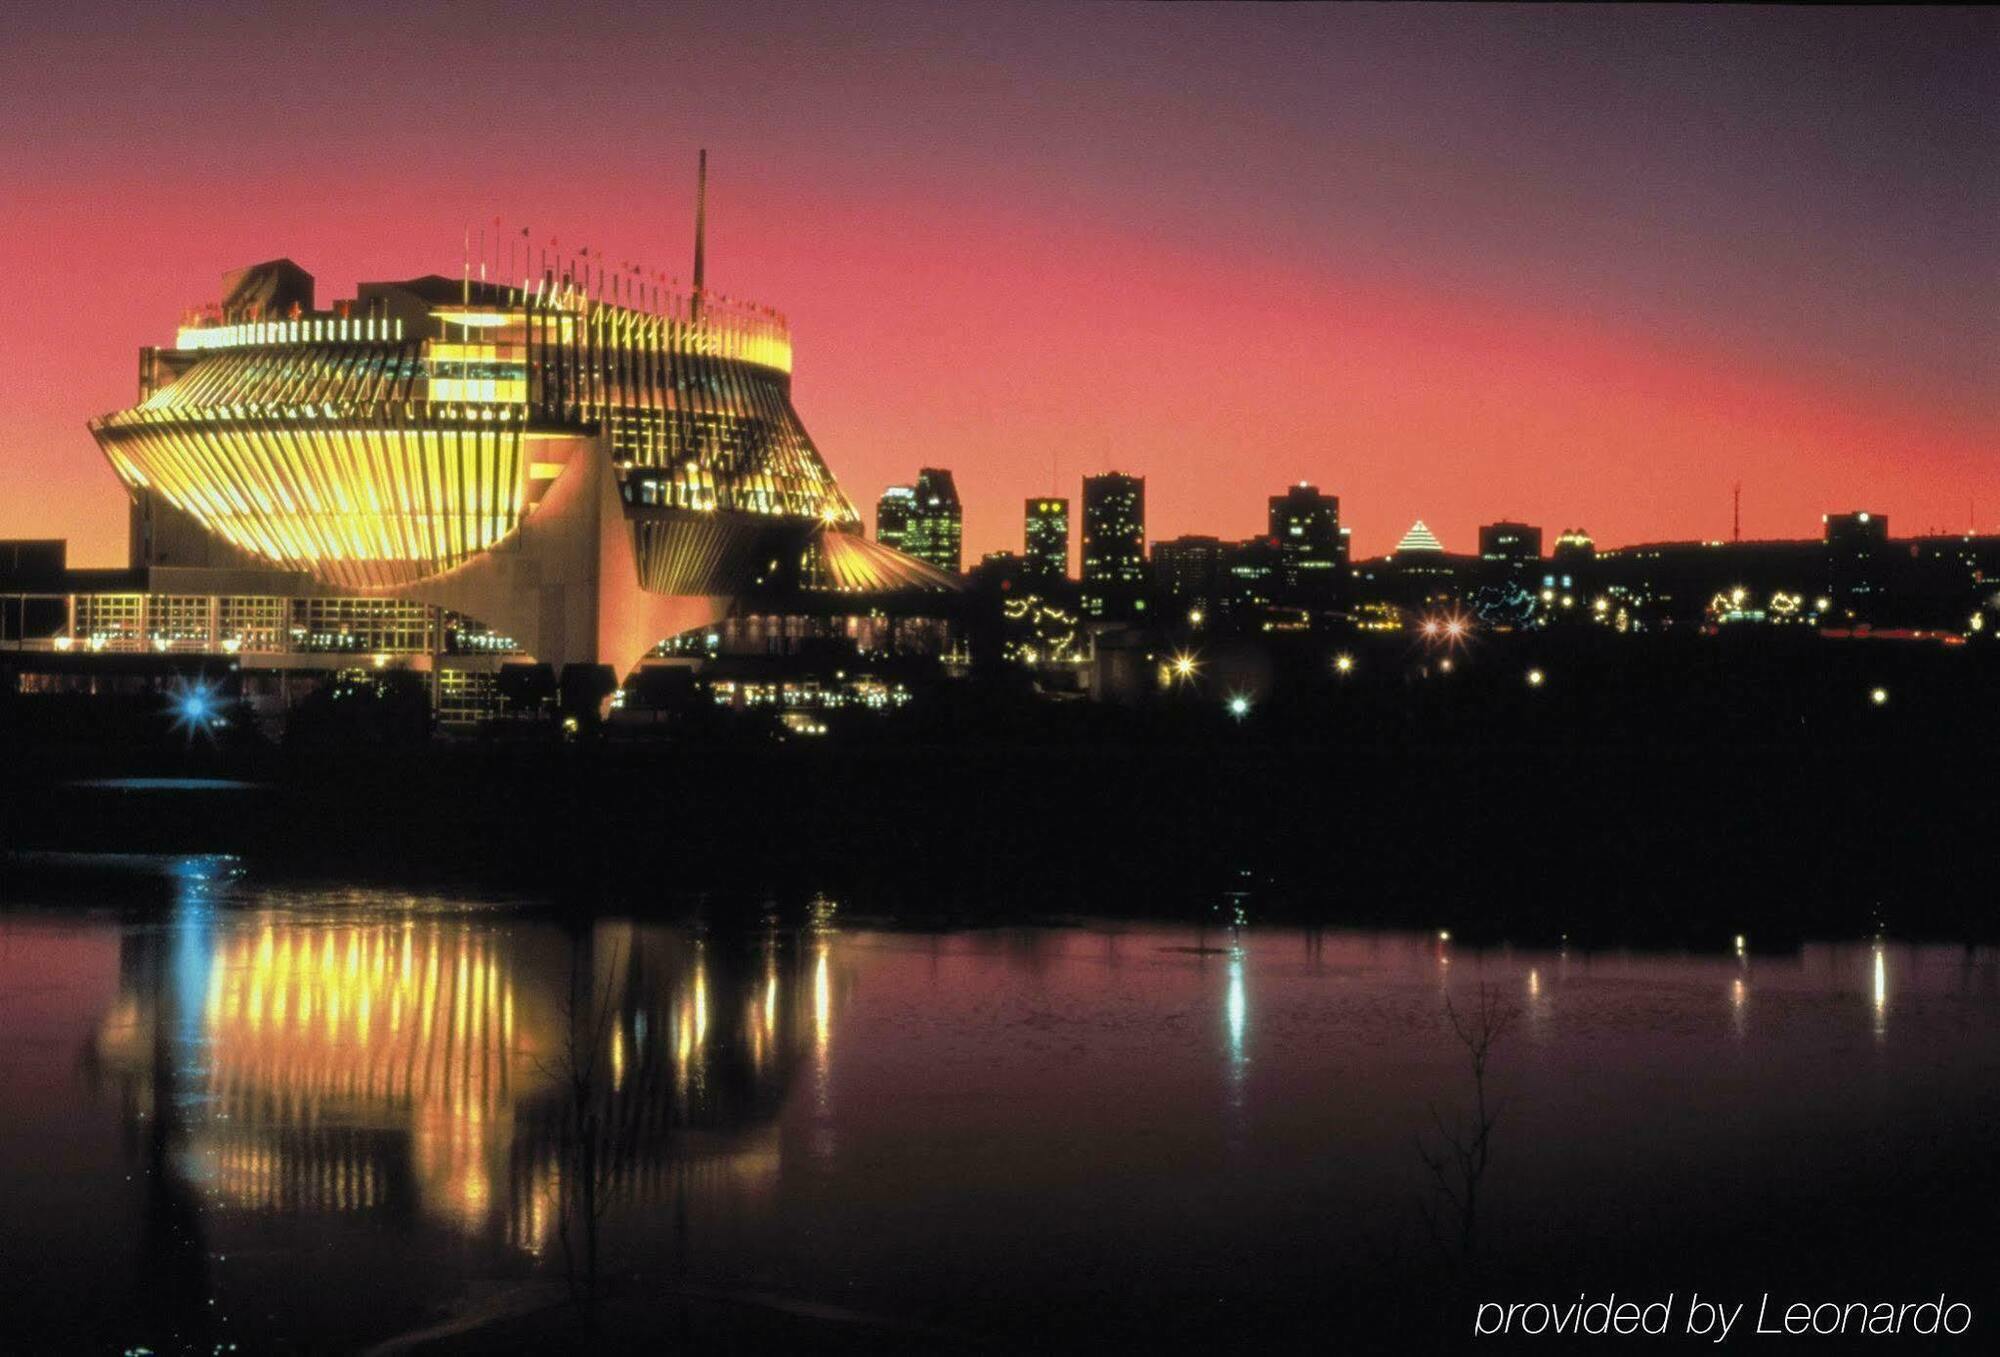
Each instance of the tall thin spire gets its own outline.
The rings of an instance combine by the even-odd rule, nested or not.
[[[698,319],[701,311],[705,281],[705,202],[706,180],[706,151],[703,147],[698,154],[698,174],[692,308],[693,316]]]

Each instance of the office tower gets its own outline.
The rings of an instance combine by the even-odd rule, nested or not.
[[[913,488],[913,506],[903,550],[910,556],[928,563],[948,575],[960,572],[962,556],[962,508],[951,471],[938,468],[923,468]]]
[[[1088,618],[1110,620],[1129,619],[1144,610],[1145,560],[1145,484],[1143,478],[1113,472],[1083,479],[1082,571],[1083,611]]]
[[[1303,482],[1268,500],[1268,537],[1276,546],[1278,558],[1277,596],[1284,603],[1308,607],[1330,605],[1339,598],[1345,572],[1345,539],[1340,529],[1338,497],[1322,494],[1314,485]]]
[[[1024,558],[1028,576],[1046,585],[1067,579],[1069,546],[1069,499],[1057,497],[1037,497],[1026,500],[1024,520]]]
[[[909,486],[894,485],[887,487],[877,502],[876,523],[876,541],[899,551],[906,551],[910,524],[915,515],[915,489]]]

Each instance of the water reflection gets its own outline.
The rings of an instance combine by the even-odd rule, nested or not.
[[[370,905],[333,917],[219,910],[197,882],[183,890],[166,927],[129,930],[121,942],[119,991],[94,1036],[93,1065],[115,1084],[128,1124],[149,1130],[165,1184],[180,1183],[226,1211],[409,1214],[536,1255],[548,1248],[569,1202],[562,1181],[580,1134],[592,1142],[592,1188],[622,1197],[656,1198],[692,1171],[753,1193],[769,1186],[777,1168],[774,1122],[798,1056],[810,1049],[819,1099],[827,1101],[834,1010],[824,940],[814,949],[809,1026],[792,1020],[798,953],[781,939],[717,949],[675,930],[605,922],[569,934],[551,927],[497,927],[482,918]],[[186,1214],[182,1203],[161,1203],[163,1219]]]
[[[1990,949],[1898,947],[1893,974],[1899,1043],[1940,1058],[1873,1062],[1885,1099],[1856,1099],[1850,1052],[1865,1010],[1883,1037],[1891,1008],[1887,944],[1735,949],[1727,932],[1707,954],[1501,948],[1423,934],[1124,924],[925,933],[833,926],[829,907],[802,931],[733,937],[607,920],[561,927],[523,915],[364,892],[295,894],[243,884],[226,868],[176,877],[171,911],[60,919],[0,983],[26,987],[45,957],[74,980],[60,1046],[9,1017],[13,1059],[42,1077],[18,1082],[11,1117],[41,1120],[36,1152],[0,1166],[0,1186],[20,1200],[72,1137],[85,1147],[34,1210],[95,1212],[86,1242],[35,1234],[76,1288],[45,1307],[51,1333],[89,1305],[116,1312],[119,1332],[177,1351],[255,1321],[246,1348],[353,1347],[431,1324],[489,1284],[557,1291],[565,1278],[589,1295],[600,1219],[606,1264],[671,1327],[681,1291],[753,1291],[804,1306],[930,1317],[1046,1351],[1050,1334],[1133,1339],[1129,1311],[1091,1330],[1100,1293],[1129,1292],[1160,1335],[1180,1339],[1226,1295],[1232,1321],[1274,1294],[1304,1294],[1333,1274],[1372,1281],[1411,1230],[1412,1136],[1464,1103],[1465,1054],[1438,1017],[1447,988],[1464,1008],[1482,984],[1525,1007],[1525,1023],[1498,1048],[1494,1088],[1509,1106],[1483,1228],[1501,1252],[1531,1223],[1564,1258],[1593,1259],[1624,1238],[1633,1208],[1722,1240],[1769,1219],[1768,1195],[1687,1192],[1688,1173],[1722,1183],[1794,1145],[1769,1192],[1795,1207],[1851,1168],[1847,1143],[1915,1146],[1882,1164],[1927,1163],[1935,1131],[1889,1113],[1925,1102],[1976,1128],[1991,1097],[2000,961]],[[70,1084],[78,1042],[116,1099],[123,1142],[89,1153],[107,1101]],[[1045,1299],[1087,1283],[1090,1302],[1050,1311]],[[135,1248],[141,1317],[120,1280]]]
[[[1872,1033],[1878,1041],[1886,1039],[1888,1008],[1888,988],[1884,943],[1878,938],[1872,948],[1871,998],[1872,1002]]]

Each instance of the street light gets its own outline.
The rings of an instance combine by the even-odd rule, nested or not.
[[[1528,669],[1526,676],[1526,682],[1530,687],[1539,688],[1545,683],[1545,676],[1544,671],[1537,667]]]

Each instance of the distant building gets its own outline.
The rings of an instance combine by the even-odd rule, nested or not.
[[[1083,479],[1082,577],[1084,614],[1091,619],[1123,619],[1143,610],[1146,573],[1145,544],[1145,479],[1114,472]]]
[[[1024,557],[1028,573],[1045,582],[1054,582],[1068,578],[1070,500],[1059,497],[1035,497],[1025,501],[1024,528]]]
[[[1253,538],[1225,548],[1222,564],[1222,596],[1219,602],[1220,611],[1244,624],[1253,622],[1277,602],[1282,586],[1281,572],[1283,559],[1280,545],[1272,539]]]
[[[1574,567],[1594,561],[1597,554],[1594,541],[1586,531],[1580,528],[1568,528],[1560,534],[1551,553],[1551,560]]]
[[[914,487],[912,513],[903,552],[950,574],[960,573],[962,558],[962,509],[951,471],[939,468],[923,468]]]
[[[876,538],[881,544],[905,552],[910,524],[915,512],[915,491],[911,486],[893,485],[886,489],[878,501],[876,517]]]
[[[1153,595],[1176,614],[1171,621],[1204,621],[1221,613],[1224,561],[1228,547],[1214,536],[1189,535],[1154,543],[1150,554]]]
[[[1302,482],[1268,501],[1269,537],[1277,546],[1279,561],[1278,595],[1284,602],[1306,607],[1329,606],[1339,599],[1346,570],[1346,540],[1340,528],[1338,497],[1320,493],[1315,486]]]
[[[1888,538],[1886,516],[1860,510],[1823,516],[1823,537],[1826,548],[1829,592],[1836,608],[1851,620],[1872,620],[1884,589]]]
[[[1441,541],[1422,519],[1417,519],[1399,541],[1393,553],[1399,556],[1412,553],[1443,553],[1445,549]]]
[[[1542,554],[1542,532],[1539,527],[1517,522],[1503,520],[1479,527],[1479,553],[1483,561],[1516,565],[1539,561]]]

